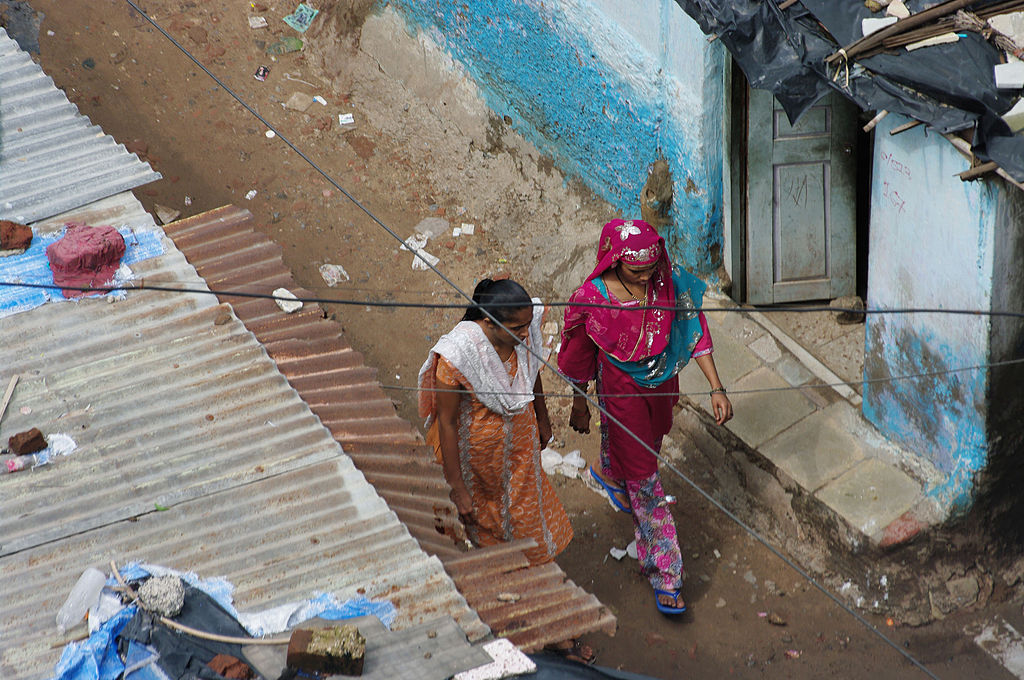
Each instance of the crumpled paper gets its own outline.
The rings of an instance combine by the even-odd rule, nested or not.
[[[580,454],[579,450],[574,450],[564,455],[553,449],[546,447],[541,452],[541,462],[544,472],[549,475],[558,474],[574,479],[580,476],[579,471],[586,466],[586,462]]]

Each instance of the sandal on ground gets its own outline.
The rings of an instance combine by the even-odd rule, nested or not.
[[[567,660],[572,661],[586,665],[590,665],[594,663],[596,659],[596,654],[591,647],[576,639],[572,639],[559,643],[555,643],[544,647],[545,651],[551,652],[560,656]],[[558,646],[565,643],[567,646]]]
[[[626,489],[609,484],[597,474],[592,465],[589,469],[589,473],[594,480],[602,487],[607,494],[609,499],[616,509],[627,514],[632,514],[632,510],[630,506],[623,504],[616,496],[616,494],[624,494],[628,499],[628,493]]]
[[[673,591],[668,591],[654,588],[656,608],[663,614],[681,614],[687,610],[685,603],[680,605],[681,590],[677,589]],[[659,598],[661,596],[668,596],[673,598],[675,606],[664,605]]]

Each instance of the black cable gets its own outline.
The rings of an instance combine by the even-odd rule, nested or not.
[[[464,310],[468,307],[480,307],[470,299],[469,303],[446,303],[406,302],[382,300],[360,300],[347,298],[291,297],[276,296],[271,293],[259,293],[234,290],[228,291],[208,289],[186,288],[147,284],[143,278],[136,283],[128,282],[120,285],[92,286],[69,286],[65,285],[0,281],[0,287],[21,287],[39,289],[72,290],[81,292],[102,293],[126,290],[144,290],[179,293],[191,293],[287,301],[299,301],[305,303],[328,304],[385,308],[435,309],[453,309]],[[975,316],[1024,318],[1024,312],[926,308],[863,309],[826,307],[806,308],[765,307],[701,307],[700,312],[824,312],[881,315],[916,314],[928,313]],[[593,303],[557,301],[540,303],[551,308],[574,306],[589,308],[622,310],[621,306],[610,303]],[[652,310],[678,311],[678,307],[665,305],[638,305],[629,307],[629,311]],[[520,303],[489,303],[489,307],[523,307]]]
[[[940,680],[904,649],[889,639],[873,625],[849,607],[792,561],[771,545],[762,537],[665,459],[623,423],[609,413],[571,381],[567,381],[575,391],[612,422],[618,425],[641,445],[702,496],[839,606],[860,622],[913,664],[935,680]],[[223,89],[278,136],[304,160],[349,199],[372,220],[398,241],[404,243],[401,237],[372,213],[290,141],[272,126],[192,55],[132,0],[124,0],[128,4],[216,82]],[[431,270],[471,303],[473,298],[432,264],[417,249],[412,251]],[[487,310],[481,309],[487,318],[514,337],[516,336]],[[555,370],[535,349],[520,343],[546,367]]]
[[[879,378],[864,379],[859,381],[842,381],[831,383],[810,384],[794,386],[733,390],[728,391],[727,395],[751,394],[802,390],[808,388],[815,389],[883,383],[986,369],[1024,363],[1024,358],[1019,358],[977,365]],[[513,396],[540,396],[546,398],[570,398],[576,396],[572,394],[541,392],[522,393],[472,390],[473,394],[493,395],[502,394]],[[381,388],[399,391],[415,391],[457,393],[467,393],[465,389],[427,388],[381,384]],[[705,390],[697,392],[660,392],[657,396],[699,397],[709,393]],[[627,394],[605,393],[595,393],[591,395],[597,398],[613,397],[618,398],[646,397],[650,395],[631,393]]]

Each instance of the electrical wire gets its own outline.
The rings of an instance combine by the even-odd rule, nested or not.
[[[963,372],[973,371],[1024,363],[1024,358],[1014,359],[962,367],[879,378],[864,379],[859,381],[844,381],[793,386],[729,390],[727,395],[755,394],[810,389],[832,388],[844,386],[852,387],[860,385],[884,383]],[[576,396],[572,393],[538,392],[522,393],[473,390],[473,394],[482,395],[537,396],[546,398],[571,398]],[[381,384],[381,388],[398,391],[414,391],[456,393],[466,393],[464,389],[425,388],[409,386]],[[646,397],[650,395],[631,393],[594,393],[590,396],[597,398],[619,398]],[[699,397],[709,393],[703,390],[696,392],[659,392],[658,396]]]
[[[571,382],[567,381],[577,393],[598,409],[608,420],[623,428],[628,434],[704,498],[816,588],[919,669],[936,680],[940,680],[913,656],[886,636],[881,631],[823,586],[717,500],[698,486],[669,461],[648,445],[634,432],[623,423],[605,410],[592,398]],[[294,151],[372,220],[398,241],[404,243],[403,239],[354,197],[289,140],[272,126],[250,106],[229,88],[144,11],[134,0],[124,0],[136,11],[248,111],[271,129]],[[426,259],[419,249],[412,249],[413,253],[431,270],[468,301],[472,303],[472,297]],[[480,308],[487,318],[514,337],[513,333],[486,309]],[[520,343],[547,368],[555,370],[535,349]]]
[[[37,289],[70,290],[95,293],[106,293],[131,289],[178,293],[191,293],[293,302],[386,308],[432,309],[453,309],[482,308],[470,299],[469,303],[408,302],[385,300],[360,300],[351,298],[297,297],[276,296],[271,293],[249,292],[236,289],[228,290],[201,288],[186,288],[149,284],[143,278],[135,282],[129,281],[119,285],[93,286],[77,286],[9,281],[0,281],[0,287],[21,287]],[[877,315],[932,314],[966,315],[970,316],[1024,318],[1024,312],[997,310],[978,310],[931,308],[891,308],[863,309],[831,307],[802,308],[798,307],[737,307],[702,307],[699,311],[706,313],[731,312],[740,313],[763,312],[823,312]],[[542,306],[553,308],[573,306],[588,308],[622,310],[621,306],[611,303],[594,303],[559,301],[541,301]],[[677,312],[680,308],[668,305],[637,305],[628,307],[629,311],[658,310]],[[522,303],[488,303],[489,308],[522,308]]]

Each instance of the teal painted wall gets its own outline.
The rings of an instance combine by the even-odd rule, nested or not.
[[[963,182],[955,175],[966,167],[963,157],[946,141],[921,127],[891,137],[888,131],[905,120],[889,115],[876,130],[871,207],[868,308],[903,308],[992,309],[994,219],[1000,190],[993,182]],[[978,473],[988,464],[988,370],[947,371],[986,364],[990,356],[990,318],[941,314],[901,314],[868,316],[865,376],[868,380],[925,373],[931,375],[890,382],[869,383],[865,386],[863,414],[890,439],[929,461],[948,478],[929,492],[945,507],[960,513],[973,502]]]
[[[666,235],[675,260],[705,278],[721,263],[711,255],[720,253],[722,241],[723,49],[708,42],[698,28],[672,0],[645,0],[634,2],[563,0],[479,0],[459,2],[436,0],[395,0],[388,3],[403,15],[411,31],[424,31],[467,69],[491,109],[552,158],[563,172],[580,179],[625,216],[639,217],[639,197],[649,164],[661,154],[669,161],[674,179],[673,225]]]

